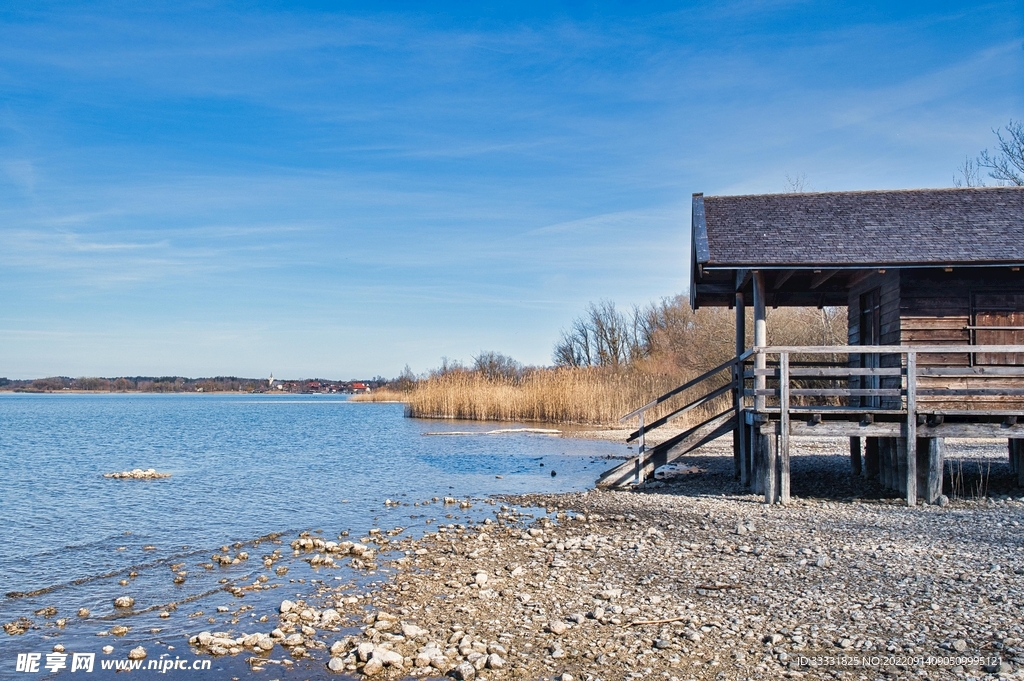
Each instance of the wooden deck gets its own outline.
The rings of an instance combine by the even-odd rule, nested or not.
[[[1024,345],[876,345],[872,346],[797,346],[752,348],[623,417],[623,421],[637,417],[640,426],[628,439],[640,441],[638,456],[606,473],[598,484],[614,486],[651,479],[655,469],[702,445],[709,434],[733,427],[737,478],[763,495],[767,504],[790,502],[789,442],[791,437],[850,437],[851,473],[877,478],[886,486],[906,494],[907,504],[916,504],[919,496],[934,504],[942,493],[945,438],[986,438],[1007,440],[1010,465],[1024,487],[1024,365],[947,366],[933,361],[936,356],[1024,358]],[[716,414],[677,437],[649,450],[645,447],[645,434],[701,407]],[[686,403],[645,426],[644,415],[651,409],[677,397]],[[727,371],[732,379],[724,385],[719,384]]]

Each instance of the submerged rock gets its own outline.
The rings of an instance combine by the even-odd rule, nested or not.
[[[172,474],[159,472],[152,468],[144,470],[138,468],[128,471],[107,473],[102,477],[116,479],[155,479],[170,478]]]

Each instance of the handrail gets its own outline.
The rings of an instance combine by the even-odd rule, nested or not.
[[[856,345],[848,346],[767,346],[751,348],[747,353],[754,354],[779,354],[783,352],[793,354],[905,354],[912,352],[927,354],[966,353],[974,354],[981,353],[1024,353],[1024,345]]]
[[[731,383],[728,383],[701,397],[696,399],[661,418],[645,426],[644,430],[649,431],[657,428],[697,407],[702,405],[732,390],[735,386]],[[629,435],[626,440],[627,443],[631,442],[639,436],[641,432],[639,429]]]
[[[678,387],[662,395],[645,405],[621,417],[618,422],[622,423],[631,418],[641,415],[651,408],[721,372],[722,371],[748,359],[753,354],[753,350],[747,350],[742,354],[737,356]]]

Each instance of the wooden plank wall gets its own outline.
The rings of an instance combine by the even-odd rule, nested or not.
[[[957,269],[948,273],[941,270],[904,270],[901,275],[902,293],[900,303],[901,331],[900,342],[937,345],[970,344],[972,339],[970,330],[963,328],[972,324],[972,295],[995,290],[1003,291],[1024,290],[1024,278],[1003,269]],[[951,399],[936,396],[920,396],[917,401],[921,410],[957,410],[998,411],[1024,408],[1024,398],[1011,396],[1003,397],[992,396]],[[1009,378],[945,377],[921,377],[918,381],[918,388],[1021,387],[1020,379]],[[945,355],[924,355],[919,358],[919,366],[969,367],[973,363],[970,354],[951,354]]]
[[[881,344],[900,345],[900,308],[901,282],[899,272],[891,270],[884,272],[876,272],[851,289],[848,300],[848,342],[853,346],[861,343],[860,316],[861,318],[860,299],[862,295],[876,289],[880,289],[880,308]],[[902,360],[901,356],[883,356],[879,364],[883,367],[900,367]],[[900,387],[899,377],[887,377],[882,379],[879,387],[886,388]],[[880,408],[898,408],[898,398],[882,398]],[[853,378],[850,387],[869,387],[865,381],[869,380]],[[858,365],[859,358],[851,356],[851,365]]]
[[[851,290],[848,301],[849,344],[860,344],[860,297],[875,288],[880,290],[881,310],[881,343],[886,344],[962,345],[971,343],[971,332],[964,328],[972,324],[972,296],[980,292],[995,291],[1024,293],[1024,275],[1001,268],[979,268],[948,271],[940,269],[906,269],[873,274]],[[950,399],[939,396],[918,396],[919,410],[959,410],[996,411],[1024,409],[1024,399],[1018,396]],[[945,377],[919,377],[918,388],[1022,387],[1020,379],[1009,378]],[[919,367],[969,367],[972,363],[971,355],[960,353],[919,355]],[[883,356],[879,365],[886,367],[900,366],[902,357]],[[882,408],[897,408],[896,398],[883,398]],[[896,387],[896,379],[883,378],[881,387]],[[863,380],[851,379],[851,387],[868,387]],[[860,360],[851,357],[852,365]]]

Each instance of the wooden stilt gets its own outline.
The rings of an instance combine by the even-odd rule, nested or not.
[[[768,469],[769,459],[774,463],[773,442],[769,441],[770,436],[760,431],[765,421],[766,396],[762,394],[755,394],[754,401],[755,420],[753,429],[758,472],[755,478],[757,487],[755,492],[767,494],[770,490],[774,495],[774,489],[768,490],[769,469],[772,473],[770,477],[774,478],[774,468]],[[755,348],[764,348],[767,344],[766,313],[764,276],[760,271],[752,272],[754,330],[753,344]],[[767,384],[766,376],[762,373],[757,373],[754,378],[755,391],[763,391]],[[764,370],[767,365],[765,353],[756,353],[754,357],[754,368]],[[769,504],[775,500],[766,498]]]
[[[896,439],[894,449],[896,454],[895,467],[896,473],[894,483],[894,489],[904,495],[908,494],[908,458],[913,458],[915,462],[915,472],[916,470],[916,448],[911,450],[911,457],[907,456],[907,441],[904,437]],[[914,490],[914,495],[916,498],[916,471],[912,486]]]
[[[790,400],[789,373],[789,353],[780,353],[780,425],[778,439],[779,474],[778,501],[783,505],[787,505],[790,500],[790,461],[789,442],[790,418],[789,414]]]
[[[777,487],[777,436],[770,434],[763,434],[761,436],[764,460],[764,495],[765,503],[772,504],[776,503],[778,490]]]
[[[1010,451],[1016,462],[1015,469],[1017,476],[1017,486],[1024,488],[1024,440],[1020,439],[1011,439],[1009,442]]]
[[[905,463],[906,468],[904,481],[907,505],[912,507],[917,504],[918,490],[917,459],[917,441],[916,382],[917,365],[916,352],[908,350],[906,357],[907,387],[906,392],[907,414],[906,438],[904,443]]]
[[[757,460],[756,434],[753,426],[746,428],[745,435],[745,439],[744,443],[746,448],[746,454],[748,459],[749,473],[749,483],[752,488],[757,486],[758,465]]]
[[[851,475],[858,477],[862,475],[861,444],[861,438],[856,437],[849,438],[850,445]]]
[[[925,497],[926,502],[930,504],[936,504],[942,494],[943,484],[944,452],[944,438],[927,438],[928,464]]]
[[[877,479],[879,475],[879,439],[875,437],[865,438],[864,465],[863,469],[864,475],[867,479]]]
[[[927,489],[930,457],[929,452],[929,440],[932,438],[918,438],[916,444],[916,470],[917,474],[915,482],[916,488],[916,495],[918,499],[927,500]]]
[[[742,363],[738,363],[734,369],[733,377],[735,386],[734,397],[734,407],[737,417],[737,422],[734,434],[734,474],[744,486],[749,483],[749,471],[745,465],[744,451],[743,404],[743,396],[742,392],[744,384],[743,375],[744,368]],[[737,356],[741,355],[745,349],[745,304],[743,292],[737,291],[735,295],[735,348]]]
[[[877,438],[879,453],[879,476],[882,486],[887,489],[892,489],[892,473],[891,469],[892,459],[891,454],[892,438]]]
[[[753,467],[752,484],[754,494],[763,494],[764,490],[765,448],[766,446],[765,437],[760,431],[761,423],[755,420],[750,429],[752,448]]]

